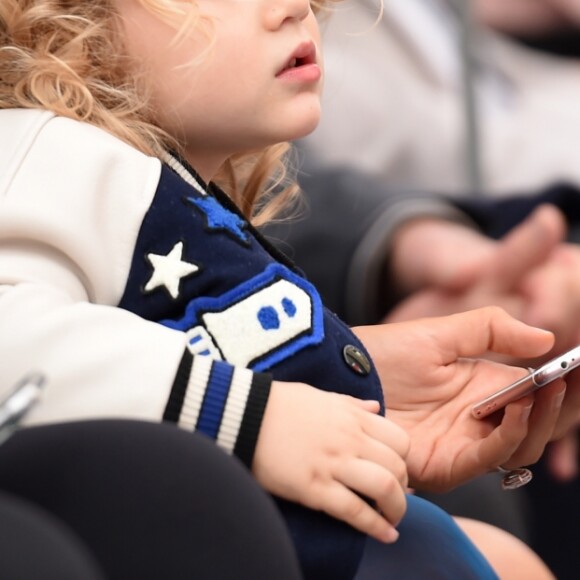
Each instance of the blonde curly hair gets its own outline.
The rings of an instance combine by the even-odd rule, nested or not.
[[[133,74],[124,44],[120,18],[110,0],[0,0],[0,108],[43,108],[56,114],[92,124],[106,130],[147,154],[158,155],[160,150],[181,150],[180,144],[157,125],[144,88],[138,77]],[[269,220],[296,195],[298,189],[288,172],[289,143],[280,143],[252,153],[233,157],[225,163],[215,181],[230,195],[246,216],[259,225]],[[159,18],[175,21],[175,16],[184,15],[178,4],[172,0],[138,0]],[[196,23],[200,15],[189,9],[183,27],[176,31],[176,38]],[[339,0],[311,0],[313,10],[318,11]]]

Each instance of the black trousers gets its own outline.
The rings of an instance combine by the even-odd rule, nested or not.
[[[12,495],[0,493],[0,577],[12,580],[40,579],[45,580],[104,580],[98,566],[87,549],[65,525],[45,511],[32,504]]]
[[[0,508],[12,513],[12,520],[0,516],[0,576],[24,580],[51,577],[45,570],[70,565],[72,578],[119,580],[167,580],[192,578],[198,580],[257,580],[262,579],[295,580],[300,578],[299,566],[285,526],[272,501],[239,463],[201,436],[184,432],[173,426],[131,421],[102,420],[28,428],[18,432],[0,447]],[[54,547],[49,556],[63,556],[54,563],[40,548],[42,534],[53,530]],[[47,564],[42,575],[30,572],[21,559],[27,555]],[[23,521],[23,533],[12,536],[12,544],[3,540],[10,535],[10,521]],[[33,539],[34,528],[40,529],[38,541]],[[86,566],[86,574],[78,574],[78,566]],[[65,580],[68,576],[58,573],[53,577]]]

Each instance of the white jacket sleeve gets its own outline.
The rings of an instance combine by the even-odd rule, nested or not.
[[[117,307],[124,291],[136,239],[144,216],[155,194],[161,169],[160,161],[146,156],[99,129],[41,111],[13,110],[0,111],[0,336],[0,392],[9,390],[12,384],[32,369],[47,374],[48,384],[42,400],[30,416],[31,423],[102,417],[122,417],[160,421],[166,412],[177,383],[181,381],[178,407],[174,420],[187,429],[195,429],[195,415],[206,392],[213,361],[199,356],[183,368],[186,340],[184,334],[147,320]],[[255,377],[251,371],[240,368],[233,371],[223,424],[218,430],[218,441],[231,453],[234,449]]]

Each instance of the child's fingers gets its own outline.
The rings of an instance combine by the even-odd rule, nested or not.
[[[317,507],[329,515],[345,522],[362,532],[380,541],[387,543],[393,543],[398,537],[398,533],[392,524],[387,521],[382,515],[358,495],[338,482],[334,482],[330,487],[326,487],[322,498]]]
[[[349,399],[358,407],[372,414],[377,414],[380,410],[380,403],[375,400],[365,400],[354,397],[348,396],[344,396]]]
[[[364,444],[359,450],[357,454],[358,458],[371,462],[392,473],[403,488],[407,487],[408,483],[408,479],[407,466],[403,456],[391,445],[385,444],[373,438],[369,437],[365,439]]]
[[[369,414],[364,420],[362,427],[365,433],[374,440],[378,441],[394,450],[401,457],[406,458],[410,447],[410,438],[407,432],[395,423],[381,416]]]
[[[400,481],[393,472],[367,460],[354,458],[341,463],[335,474],[335,478],[349,488],[375,501],[379,510],[387,521],[393,525],[397,525],[401,521],[406,509],[405,485]]]

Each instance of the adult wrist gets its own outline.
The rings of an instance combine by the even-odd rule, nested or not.
[[[347,273],[345,288],[345,307],[346,319],[351,326],[371,324],[378,322],[404,295],[398,280],[399,273],[394,271],[391,264],[394,245],[394,236],[404,224],[417,220],[439,220],[443,223],[461,223],[472,228],[473,224],[466,215],[445,199],[434,195],[414,195],[410,193],[397,202],[388,204],[386,210],[379,213],[374,221],[367,228],[365,236],[361,239],[351,259]]]

